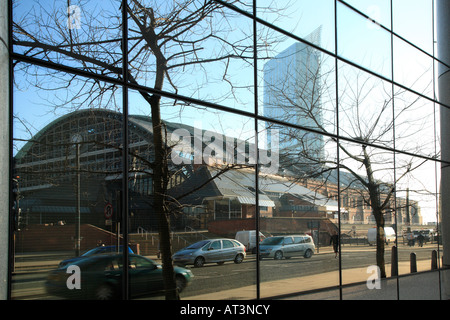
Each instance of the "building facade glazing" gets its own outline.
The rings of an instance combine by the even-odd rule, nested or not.
[[[439,98],[438,67],[449,66],[437,57],[435,0],[391,0],[211,1],[166,1],[148,0],[56,1],[10,2],[10,65],[14,79],[10,107],[12,127],[11,168],[13,196],[9,258],[12,262],[9,293],[11,299],[45,298],[106,298],[105,291],[125,300],[160,290],[158,297],[190,299],[251,299],[289,297],[324,299],[355,299],[378,294],[384,299],[407,299],[416,288],[409,287],[407,274],[411,273],[411,253],[415,254],[419,274],[430,270],[437,289],[432,299],[440,299],[441,242],[440,217],[441,168],[449,159],[441,158],[441,110],[449,107]],[[81,289],[76,287],[77,278],[57,267],[60,262],[94,248],[110,246],[117,248],[128,243],[133,253],[126,251],[106,262],[92,256],[74,263],[91,276]],[[173,268],[175,253],[198,242],[219,238],[228,239],[198,251],[199,261],[212,264],[210,268],[187,266]],[[228,241],[244,230],[256,230],[263,239],[285,237],[274,258],[259,259],[266,242],[239,239],[246,249],[242,262],[238,244]],[[35,280],[36,287],[23,286],[25,270],[49,272]],[[382,289],[371,290],[366,283],[374,269],[386,282]],[[118,271],[122,281],[113,281],[105,274]],[[294,49],[292,63],[286,62],[289,48]],[[306,254],[309,243],[313,243],[313,255]],[[353,290],[355,284],[363,284],[364,291]],[[335,249],[332,244],[337,233],[339,242]],[[157,280],[147,278],[158,270]]]

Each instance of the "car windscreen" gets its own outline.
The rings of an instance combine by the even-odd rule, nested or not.
[[[210,242],[209,240],[202,240],[204,241],[200,241],[193,244],[185,248],[188,249],[198,249],[202,247],[206,244]]]
[[[277,245],[281,244],[284,238],[282,237],[270,237],[272,238],[267,238],[262,241],[261,244],[262,245]]]

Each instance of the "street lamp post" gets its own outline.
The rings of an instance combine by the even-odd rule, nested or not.
[[[77,134],[72,137],[72,141],[76,146],[76,169],[77,175],[76,198],[76,212],[75,235],[75,254],[77,257],[80,256],[81,238],[80,231],[81,215],[80,204],[81,206],[80,191],[80,144],[82,141],[82,135]]]

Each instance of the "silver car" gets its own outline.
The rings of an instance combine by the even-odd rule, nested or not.
[[[231,239],[210,239],[208,240],[203,240],[195,243],[177,252],[173,256],[173,260],[175,264],[183,266],[186,265],[193,265],[196,267],[201,267],[206,263],[213,263],[222,264],[227,261],[233,261],[237,264],[241,263],[246,256],[245,246],[237,240]]]
[[[315,252],[315,246],[312,238],[308,235],[291,235],[287,236],[276,236],[267,238],[260,243],[260,259],[265,258],[272,258],[278,260],[283,258],[287,259],[296,256],[302,256],[306,258],[310,258]]]

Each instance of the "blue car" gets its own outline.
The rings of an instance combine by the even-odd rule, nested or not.
[[[111,246],[100,246],[93,249],[89,250],[81,255],[81,256],[68,259],[64,260],[59,263],[58,268],[61,268],[74,263],[84,258],[99,254],[112,253],[117,253],[117,246],[113,245]],[[132,249],[128,246],[128,251],[131,255],[132,254],[134,253]],[[119,252],[121,253],[123,249],[123,245],[119,246]]]

